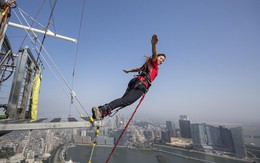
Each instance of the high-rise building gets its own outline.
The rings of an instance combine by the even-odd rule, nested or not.
[[[78,130],[79,129],[75,128],[74,127],[72,135],[78,135]]]
[[[229,129],[222,126],[217,127],[204,124],[191,124],[191,132],[193,144],[193,147],[196,149],[211,150],[215,150],[225,152],[229,152],[227,153],[233,154],[239,157],[246,157],[246,153],[243,139],[242,128],[240,127],[233,128]]]
[[[144,136],[147,141],[151,141],[154,140],[154,132],[151,130],[145,130],[144,132]]]
[[[168,121],[166,121],[166,128],[170,133],[171,138],[172,137],[176,137],[175,131],[175,127],[173,123],[174,122]]]
[[[246,157],[246,152],[243,138],[242,127],[237,127],[235,128],[231,128],[231,132],[233,140],[234,145],[235,153],[237,157],[242,157],[242,158]]]
[[[161,133],[161,139],[162,141],[167,143],[171,143],[171,141],[170,132],[167,130],[162,130]]]
[[[191,124],[191,131],[193,146],[196,149],[211,149],[213,148],[208,145],[208,140],[206,130],[206,124]]]
[[[230,129],[226,128],[223,126],[219,126],[220,133],[220,137],[222,146],[222,148],[218,149],[219,148],[215,147],[216,150],[219,150],[229,152],[234,153],[234,144],[232,139],[232,135]]]
[[[154,128],[153,131],[155,139],[154,137],[154,139],[157,140],[161,140],[161,129],[159,128]]]
[[[43,138],[40,138],[41,143],[40,147],[41,145],[41,152],[43,152],[44,154],[45,143]]]
[[[101,136],[97,138],[97,144],[100,145],[114,145],[114,138],[112,138],[105,136]]]
[[[212,150],[215,145],[216,142],[218,145],[220,140],[221,140],[220,136],[220,132],[218,128],[216,127],[211,126],[207,125],[204,123],[200,124],[191,124],[191,132],[193,144],[193,147],[197,149]],[[218,139],[219,141],[217,141]]]
[[[188,120],[188,116],[186,115],[180,115],[180,120]]]
[[[115,126],[116,124],[116,129],[120,129],[124,128],[124,118],[119,114],[120,115],[116,115]]]
[[[91,137],[89,136],[83,136],[82,139],[82,143],[85,144],[91,144]]]
[[[122,136],[118,144],[119,145],[123,146],[126,145],[127,141],[127,132],[125,132]],[[119,129],[121,130],[114,131],[114,141],[115,143],[118,139],[123,130],[124,129]]]
[[[211,125],[206,125],[206,129],[207,141],[208,145],[215,147],[215,146],[218,147],[222,146],[221,137],[220,131],[219,127],[209,126]]]
[[[187,116],[183,115],[181,115],[179,120],[180,134],[182,138],[191,138],[190,124],[190,120],[188,120]]]
[[[81,135],[79,136],[87,136],[87,134],[86,130],[81,130]]]
[[[50,130],[46,130],[46,134],[45,138],[46,144],[47,144],[51,143],[51,139],[52,139],[51,135],[51,131]]]

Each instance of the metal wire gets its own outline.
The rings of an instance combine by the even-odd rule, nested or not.
[[[41,45],[42,45],[42,48],[47,56],[48,56],[51,62],[54,66],[56,69],[56,70],[66,85],[71,92],[72,90],[65,79],[56,65],[45,48],[41,43],[38,39],[37,37],[36,37],[36,41]],[[41,55],[41,56],[53,74],[68,97],[69,99],[70,97],[71,96],[67,94],[64,87],[62,85],[56,74],[47,61],[43,55]],[[86,114],[89,116],[89,115],[81,103],[76,96],[75,98],[78,102]],[[25,21],[30,28],[30,26],[29,24],[21,12],[19,11]],[[27,34],[31,40],[32,41],[34,40],[30,35],[28,31],[26,30],[25,30]],[[22,22],[15,11],[14,12],[15,14],[20,23],[23,24]],[[35,44],[36,49],[39,51],[39,49]],[[37,36],[33,31],[32,32],[35,36]],[[76,107],[75,105],[74,105],[78,112],[80,113]]]

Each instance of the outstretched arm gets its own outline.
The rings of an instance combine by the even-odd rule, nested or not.
[[[156,45],[158,41],[157,35],[155,33],[152,37],[151,41],[152,47],[152,61],[155,61],[157,57],[157,52]]]
[[[140,71],[142,67],[137,67],[139,68],[135,68],[128,70],[124,70],[126,69],[122,70],[126,73],[132,72],[136,72]]]
[[[152,58],[151,56],[153,62],[154,61],[155,61],[157,57],[157,54],[156,45],[158,41],[157,35],[155,33],[152,37],[151,41],[152,47]],[[128,70],[124,69],[123,71],[126,73],[133,72],[137,72],[141,70],[143,68],[141,67],[137,67],[139,68],[135,68]]]

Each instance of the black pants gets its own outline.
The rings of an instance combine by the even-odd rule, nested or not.
[[[139,99],[147,90],[146,86],[140,80],[136,78],[133,78],[128,84],[126,91],[122,97],[112,101],[108,105],[112,111],[113,110],[117,108],[124,107],[125,107],[132,104],[133,103]]]

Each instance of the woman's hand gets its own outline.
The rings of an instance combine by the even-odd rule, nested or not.
[[[151,41],[152,45],[152,61],[155,61],[157,57],[157,54],[156,45],[158,41],[158,38],[156,34],[155,33],[152,37]]]
[[[158,38],[156,34],[155,33],[152,37],[151,41],[152,45],[156,45],[158,41]]]

